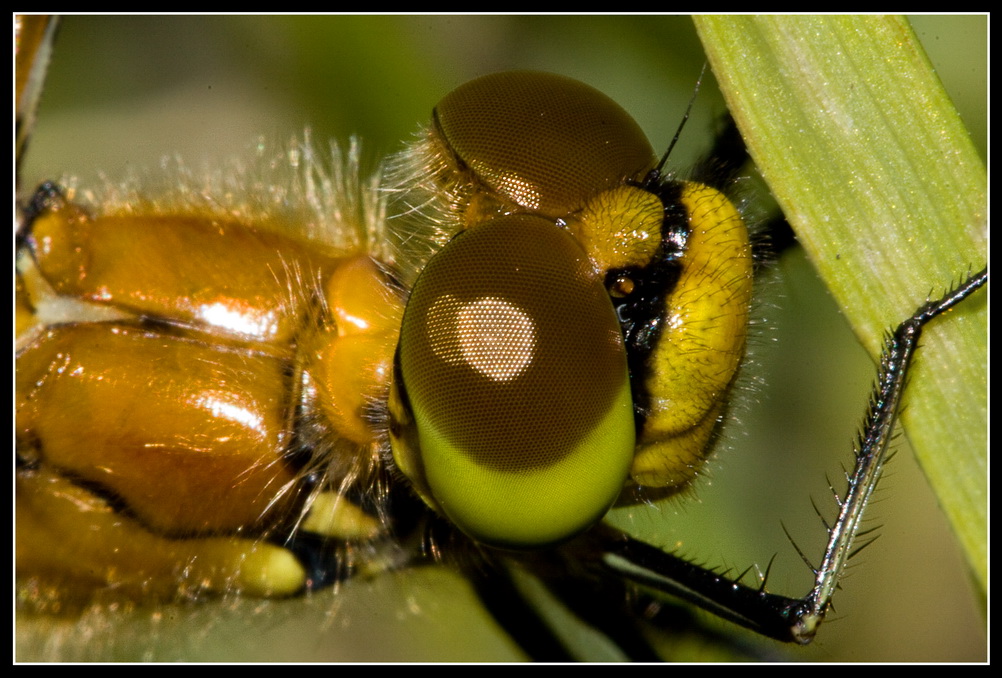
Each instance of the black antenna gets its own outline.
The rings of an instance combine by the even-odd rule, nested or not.
[[[708,63],[704,61],[700,74],[684,115],[668,148],[657,165],[648,176],[648,179],[655,179],[661,175],[661,172],[678,140],[685,125],[689,117],[699,91],[704,76],[708,67]]]

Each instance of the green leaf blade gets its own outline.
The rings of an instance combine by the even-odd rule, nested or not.
[[[987,181],[985,169],[961,121],[906,20],[899,17],[714,17],[697,18],[697,27],[730,108],[759,167],[814,264],[870,354],[878,355],[885,330],[910,314],[929,295],[938,296],[959,277],[987,262]],[[987,297],[980,293],[927,330],[912,375],[902,419],[920,461],[965,550],[970,564],[984,591],[987,578]]]

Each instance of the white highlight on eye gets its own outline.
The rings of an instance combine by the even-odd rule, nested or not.
[[[429,311],[428,320],[429,337],[432,348],[441,359],[450,363],[465,363],[485,376],[496,381],[509,381],[520,375],[532,361],[535,355],[536,339],[535,324],[531,316],[518,306],[504,299],[493,297],[483,297],[468,303],[462,303],[452,295],[444,295],[436,300]]]
[[[277,330],[277,318],[274,313],[250,314],[236,310],[223,303],[217,302],[210,304],[203,304],[199,309],[198,316],[208,324],[235,334],[258,337],[267,337],[273,335]]]
[[[509,172],[496,177],[500,192],[509,194],[518,204],[531,210],[539,209],[542,196],[538,186],[526,180],[516,172]]]

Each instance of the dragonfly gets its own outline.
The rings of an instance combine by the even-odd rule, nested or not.
[[[363,615],[356,613],[355,608],[359,609],[367,606],[367,601],[380,594],[379,588],[386,588],[386,584],[382,585],[378,584],[365,584],[357,587],[361,592],[357,590],[337,592],[340,599],[329,606],[324,602],[313,600],[309,603],[309,608],[318,613],[318,617],[324,617],[331,611],[337,609],[334,622],[319,620],[315,625],[318,630],[317,637],[337,636],[341,631],[342,624],[351,625],[351,618],[358,618]],[[449,573],[438,573],[432,576],[433,584],[412,584],[416,587],[407,592],[402,594],[398,591],[394,592],[401,597],[395,603],[391,603],[389,607],[391,612],[386,613],[386,616],[398,617],[403,609],[405,617],[409,615],[416,621],[419,628],[429,625],[424,620],[434,613],[436,609],[443,606],[438,596],[422,596],[420,592],[427,586],[443,586],[452,593],[460,597],[463,595],[462,584],[451,579]],[[260,612],[256,617],[253,611],[254,605],[250,604],[250,611],[245,605],[241,605],[237,620],[228,622],[220,619],[226,617],[225,612],[211,608],[203,608],[192,615],[196,623],[204,623],[206,628],[219,630],[231,628],[227,623],[236,624],[236,628],[243,628],[244,623],[254,629],[256,623],[269,629],[280,623],[275,620],[280,619],[284,616],[297,616],[286,612],[276,611],[270,617]],[[702,500],[702,504],[709,504],[717,501],[716,493],[717,485],[723,483],[728,467],[738,460],[728,458],[736,455],[737,449],[741,448],[741,454],[745,456],[756,456],[758,452],[753,453],[748,451],[743,439],[738,442],[729,443],[725,442],[722,446],[729,454],[721,453],[714,463],[713,470],[714,480],[713,487],[700,490],[697,496]],[[673,506],[669,508],[655,511],[653,516],[647,516],[633,515],[627,516],[627,520],[636,521],[639,530],[645,523],[654,522],[668,523],[670,532],[674,532],[674,523],[688,521],[690,514],[698,512],[698,508],[682,507]],[[379,657],[378,652],[386,652],[386,645],[383,641],[393,635],[398,625],[395,620],[391,622],[384,620],[376,620],[376,628],[361,635],[377,636],[380,640],[374,649],[373,657]],[[779,545],[762,547],[752,555],[746,558],[747,562],[756,561],[767,561],[773,552],[789,552],[790,548],[782,534],[781,530],[775,529],[779,537]],[[833,435],[839,442],[850,440],[854,429],[857,424],[859,406],[858,401],[845,416],[829,417],[847,421],[848,429],[846,433]],[[391,583],[387,587],[393,589],[406,588],[416,580],[423,581],[422,577],[426,577],[427,573],[409,573],[405,576],[389,575]],[[427,116],[429,106],[433,105],[442,92],[447,90],[449,86],[438,86],[437,93],[428,97],[422,111],[411,114],[407,124],[413,126],[415,120],[424,120]],[[801,504],[792,509],[784,509],[784,514],[770,521],[767,518],[764,522],[770,522],[773,527],[778,525],[780,518],[788,520],[790,515],[809,512],[802,503],[806,501],[806,496],[813,490],[806,490],[800,493]],[[40,117],[36,138],[32,142],[32,154],[40,153],[39,148],[42,144],[42,137],[46,125],[44,117]],[[709,555],[715,558],[718,553],[723,554],[723,558],[732,559],[744,563],[741,554],[721,546],[719,551],[714,551]],[[543,22],[542,27],[538,29],[541,34],[566,35],[554,24]],[[403,138],[411,129],[398,130],[392,130],[392,125],[385,125],[386,129],[390,127],[393,138]],[[58,162],[64,163],[59,167],[71,167],[73,172],[80,165],[80,161],[67,161],[65,157]],[[547,67],[547,64],[525,63],[506,63],[504,67],[513,66],[530,66],[538,68]],[[255,131],[246,133],[244,137],[250,137],[258,131],[259,133],[261,126],[260,118],[251,122],[249,126],[256,127]],[[691,544],[701,544],[701,538],[695,537],[681,538],[687,548]],[[779,574],[770,580],[770,588],[787,588],[778,578]],[[61,38],[64,42],[59,49],[70,49],[65,46],[65,41],[71,33],[70,24],[63,28],[64,34]],[[136,639],[139,645],[155,645],[162,641],[141,638]],[[807,487],[809,481],[798,480],[790,482],[794,487]],[[158,631],[151,625],[150,636],[165,636],[171,634]],[[114,624],[114,620],[109,622],[105,616],[99,620],[89,619],[92,624],[107,623]],[[203,95],[211,89],[204,85],[206,81],[202,81],[202,87],[195,86],[195,89],[200,90]],[[153,159],[146,164],[154,164],[163,150],[155,150]],[[127,35],[130,31],[119,28],[113,32],[117,35]],[[67,153],[72,146],[59,144],[61,153]],[[405,68],[401,70],[400,79],[405,81],[409,79]],[[340,98],[351,100],[360,99],[363,95],[343,96]],[[772,443],[765,446],[787,447],[772,438]],[[76,132],[71,136],[78,137],[85,137],[90,135],[82,133],[78,127]],[[302,121],[298,120],[285,127],[295,128],[302,125]],[[176,143],[178,135],[175,133],[167,135],[171,138],[170,144]],[[198,136],[193,132],[192,136],[196,139],[193,143],[197,147],[205,141],[198,141]],[[816,375],[812,375],[811,384],[812,389],[819,387],[815,379]],[[582,20],[583,27],[582,31],[587,33],[587,26],[592,25],[586,20]],[[823,471],[814,472],[814,480],[823,477]],[[224,110],[233,108],[232,101],[221,106]],[[528,31],[523,25],[508,28],[517,32],[521,28]],[[371,134],[365,133],[366,138],[379,138],[378,133]],[[851,579],[852,586],[857,585],[857,580],[864,578],[858,576]],[[82,153],[80,157],[88,158],[87,163],[91,165],[89,153]],[[454,83],[468,79],[468,76],[456,77]],[[111,163],[106,164],[99,161],[92,163],[107,168]],[[319,77],[312,75],[307,77],[315,82],[321,81]],[[608,31],[613,32],[614,22],[606,25]],[[387,90],[393,90],[395,86],[390,84],[385,79]],[[850,623],[835,625],[843,626],[855,623],[855,619],[850,616]],[[884,529],[885,534],[894,531],[890,525]],[[58,92],[58,85],[52,83],[49,88]],[[828,457],[830,459],[838,459],[839,451]],[[659,106],[658,114],[664,117],[664,108]],[[659,138],[666,138],[670,135],[670,131],[661,134]],[[446,580],[444,584],[434,581],[436,577]],[[193,129],[198,125],[190,123],[186,129]],[[44,176],[51,179],[51,167]],[[929,528],[924,520],[922,528],[923,532]],[[209,76],[209,82],[219,82],[216,78]],[[37,155],[32,157],[35,163],[41,162]],[[406,635],[415,631],[402,630],[401,634]],[[820,532],[815,521],[812,525],[814,530]],[[897,565],[900,566],[901,554],[897,555]],[[636,89],[642,91],[646,89],[641,85],[637,85]],[[647,130],[651,129],[646,122],[641,125]],[[698,71],[698,63],[692,68],[691,72]],[[839,612],[843,613],[843,603],[840,602]],[[690,129],[699,126],[695,123],[690,123]],[[649,131],[650,136],[654,137],[658,133]],[[136,153],[135,144],[131,144],[133,153]],[[824,491],[822,485],[820,489],[814,491],[819,493]],[[751,537],[751,541],[758,541],[759,537]],[[293,632],[289,635],[299,636],[299,632]],[[744,531],[751,528],[743,527],[738,531]],[[335,80],[340,83],[347,81],[347,75],[345,80]],[[54,68],[58,68],[59,61],[55,62]],[[246,65],[241,59],[241,69]],[[895,487],[894,493],[903,488]],[[865,392],[865,380],[861,392]],[[822,468],[830,469],[830,463]],[[315,130],[314,134],[320,136],[320,132]],[[29,170],[25,169],[25,175],[29,175]],[[812,306],[811,302],[806,302],[806,306]],[[204,115],[194,116],[205,119]],[[476,613],[476,605],[471,605]],[[553,68],[554,64],[550,63],[548,67]],[[664,58],[660,62],[671,60]],[[189,156],[193,154],[181,151]],[[864,372],[873,369],[867,367]],[[848,617],[851,612],[844,612]],[[211,614],[211,621],[206,621]],[[416,23],[418,29],[422,24]],[[213,133],[209,132],[208,136],[212,137]],[[732,519],[724,522],[733,522],[733,517]],[[217,84],[214,89],[220,89]],[[159,107],[153,107],[159,110],[163,110]],[[799,538],[799,532],[794,528]],[[318,640],[313,645],[322,642]],[[152,117],[159,117],[158,113]],[[626,106],[632,111],[630,105]],[[343,138],[346,134],[340,134]],[[798,449],[806,449],[802,446]],[[797,449],[795,446],[789,449]],[[725,490],[722,494],[728,494]],[[882,548],[888,548],[882,544]],[[803,570],[799,574],[804,575]],[[275,604],[275,608],[281,607]],[[380,658],[386,658],[385,654]],[[726,449],[731,447],[735,450]],[[790,559],[796,561],[795,557]],[[344,622],[338,620],[349,620]],[[102,42],[95,39],[95,42]],[[130,144],[123,144],[129,147]],[[468,598],[468,591],[465,592]],[[482,658],[489,655],[482,655]],[[110,171],[114,171],[113,166]],[[433,658],[433,654],[428,657]],[[896,460],[895,464],[900,463]],[[144,162],[140,160],[135,162]],[[873,557],[868,555],[867,558]],[[345,589],[351,588],[346,586]],[[43,108],[43,116],[45,112]],[[665,515],[667,511],[669,515]],[[886,541],[885,537],[882,541]]]

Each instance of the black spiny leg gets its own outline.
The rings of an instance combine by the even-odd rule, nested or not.
[[[907,372],[926,323],[953,308],[987,283],[987,268],[941,298],[922,305],[889,336],[881,358],[878,381],[871,396],[869,409],[855,455],[855,462],[846,493],[839,500],[839,516],[829,531],[829,540],[820,565],[815,571],[815,586],[804,598],[788,598],[745,586],[646,544],[613,529],[603,527],[592,532],[596,547],[592,552],[582,551],[579,558],[593,567],[614,574],[647,590],[676,596],[759,633],[784,641],[805,644],[812,640],[828,609],[842,573],[851,554],[865,508],[876,486],[886,457],[907,379]]]

